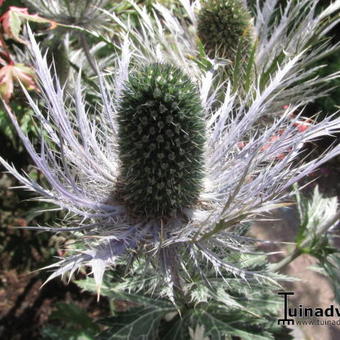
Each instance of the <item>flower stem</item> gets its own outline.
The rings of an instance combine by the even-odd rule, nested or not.
[[[293,250],[289,255],[279,262],[271,266],[272,270],[277,272],[282,270],[284,268],[303,253],[302,249],[306,248],[314,238],[319,236],[328,231],[340,218],[340,209],[336,214],[322,225],[319,229],[316,234],[311,233],[306,239],[302,241],[300,245]]]
[[[84,33],[82,31],[80,34],[80,41],[86,57],[90,66],[96,75],[97,73],[98,75],[98,71],[96,66],[90,53],[90,49]]]

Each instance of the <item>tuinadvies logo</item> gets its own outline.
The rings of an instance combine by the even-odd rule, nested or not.
[[[298,307],[289,307],[289,301],[288,297],[294,295],[294,292],[278,292],[279,295],[283,296],[284,302],[284,318],[278,319],[278,325],[295,325],[295,321],[297,324],[326,325],[340,325],[340,307],[332,304],[326,308],[316,307],[314,308],[310,307],[306,307],[300,304]],[[324,317],[337,318],[339,320],[335,320],[321,321],[316,318],[326,318]],[[299,321],[296,319],[312,319],[309,321]]]

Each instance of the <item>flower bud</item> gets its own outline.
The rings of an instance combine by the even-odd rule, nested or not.
[[[198,18],[198,35],[205,47],[206,51],[210,58],[219,57],[225,58],[234,61],[238,52],[242,56],[247,55],[252,44],[252,19],[250,14],[241,0],[205,0],[202,5]]]

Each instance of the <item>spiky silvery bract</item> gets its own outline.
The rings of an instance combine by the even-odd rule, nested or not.
[[[194,205],[200,192],[203,175],[203,153],[205,137],[205,126],[202,107],[197,86],[180,69],[168,64],[154,63],[131,75],[122,96],[118,113],[119,133],[119,155],[121,163],[121,179],[123,201],[134,212],[140,215],[160,217],[169,215],[183,208]]]
[[[68,25],[73,25],[86,28],[97,28],[105,24],[106,19],[101,10],[110,1],[106,0],[32,0],[27,0],[27,5],[44,17],[54,20],[61,24]]]
[[[251,15],[241,0],[207,0],[202,2],[202,7],[199,13],[197,29],[198,35],[205,47],[208,54],[211,58],[218,57],[225,58],[235,62],[236,55],[244,56],[248,53],[253,43],[253,27]]]

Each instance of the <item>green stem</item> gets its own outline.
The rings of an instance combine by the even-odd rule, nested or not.
[[[316,234],[310,234],[306,239],[302,241],[300,245],[293,250],[289,255],[279,262],[271,266],[271,269],[276,272],[281,270],[284,268],[303,253],[302,249],[306,248],[314,238],[319,236],[328,231],[328,229],[332,227],[340,218],[340,209],[336,214],[322,225],[319,229]]]
[[[179,269],[179,265],[177,255],[177,250],[175,246],[172,246],[168,248],[170,249],[163,249],[164,256],[166,263],[167,266],[170,271],[171,278],[173,282],[173,287],[175,303],[181,310],[181,312],[182,312],[187,309],[187,299],[185,293],[184,293],[181,281],[178,270]]]

